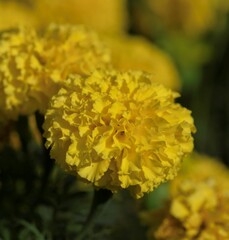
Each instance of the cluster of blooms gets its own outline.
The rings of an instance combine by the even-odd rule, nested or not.
[[[194,239],[201,240],[210,239],[208,240],[223,239],[229,239],[229,207],[228,203],[229,199],[229,173],[226,168],[215,160],[205,156],[199,155],[194,155],[192,159],[186,161],[180,174],[171,184],[171,199],[168,208],[164,209],[164,213],[165,215],[156,231],[153,228],[149,233],[149,239],[161,239],[171,240],[175,239],[184,240],[189,240]]]
[[[10,119],[15,119],[20,115],[29,115],[37,111],[45,114],[44,135],[47,139],[46,146],[51,148],[51,156],[65,169],[100,188],[107,188],[114,192],[122,188],[129,189],[134,196],[141,197],[144,193],[152,190],[164,181],[171,179],[175,176],[184,156],[192,151],[193,143],[192,134],[195,130],[190,112],[174,102],[178,94],[158,83],[162,83],[174,89],[179,88],[178,77],[175,69],[170,59],[158,49],[141,38],[118,37],[113,40],[103,36],[104,40],[111,49],[111,53],[95,32],[81,25],[52,24],[39,30],[29,27],[20,27],[2,31],[0,37],[0,123]],[[80,17],[76,21],[83,22],[104,32],[104,24],[111,25],[112,32],[122,32],[125,25],[124,21],[116,26],[101,16],[102,20],[96,14],[95,19],[83,13],[81,20],[80,14],[71,14],[70,10],[91,9],[95,13],[94,8],[88,8],[89,1],[72,1],[72,5],[56,1],[56,5],[50,1],[40,1],[54,6],[64,14],[64,7],[68,7],[67,14],[61,15],[59,19],[49,19],[71,22],[67,17]],[[115,19],[121,19],[119,10],[125,1],[114,0],[111,9],[116,9],[117,15]],[[104,13],[109,13],[109,5],[104,5]],[[50,7],[50,17],[55,12],[54,16],[58,16],[54,10]],[[104,4],[104,0],[96,0],[97,5]],[[132,70],[143,70],[151,73],[141,72]],[[91,23],[85,21],[91,18]]]

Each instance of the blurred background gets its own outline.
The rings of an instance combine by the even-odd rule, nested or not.
[[[161,82],[167,86],[180,93],[181,97],[176,100],[191,110],[197,130],[195,137],[195,150],[221,160],[225,165],[229,166],[229,1],[225,0],[71,0],[64,1],[57,0],[0,0],[0,31],[15,27],[19,24],[30,24],[40,31],[51,22],[61,23],[84,24],[96,30],[111,49],[114,65],[121,69],[140,69],[151,72],[157,72]],[[0,239],[75,239],[83,225],[89,210],[93,195],[91,187],[78,182],[76,178],[65,173],[53,164],[52,160],[48,159],[48,153],[42,146],[42,120],[41,116],[21,117],[15,122],[10,122],[0,128]],[[104,207],[94,221],[94,225],[90,230],[86,239],[146,239],[146,230],[139,217],[139,211],[143,209],[154,209],[161,206],[168,193],[168,184],[164,184],[152,193],[137,201],[132,199],[126,192],[115,195]]]

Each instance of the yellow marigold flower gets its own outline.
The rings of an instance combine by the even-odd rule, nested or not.
[[[0,96],[1,94],[0,103],[0,107],[1,117],[6,117],[10,119],[14,119],[19,113],[25,114],[28,111],[34,111],[34,101],[36,96],[29,96],[28,91],[36,85],[36,74],[40,74],[41,64],[40,59],[35,56],[39,53],[42,48],[40,42],[37,41],[37,37],[34,30],[25,28],[21,28],[20,30],[14,31],[6,31],[1,34],[0,39]],[[45,85],[42,91],[46,91]]]
[[[0,5],[0,30],[6,29],[9,28],[13,28],[19,24],[28,25],[26,24],[32,25],[36,25],[36,20],[34,16],[30,10],[22,5],[16,2],[2,2],[1,0]]]
[[[217,19],[216,8],[217,2],[214,0],[148,0],[150,6],[153,12],[165,26],[173,30],[177,30],[186,33],[186,34],[195,36],[201,34],[205,32],[213,27]]]
[[[183,168],[180,175],[171,182],[171,198],[168,212],[156,232],[154,232],[156,239],[162,239],[171,240],[175,239],[182,240],[190,240],[194,239],[201,240],[229,239],[229,188],[229,172],[225,167],[215,160],[208,157],[195,154],[191,161],[189,160],[185,161],[187,164]],[[154,239],[151,231],[150,239]]]
[[[88,75],[97,68],[105,68],[110,67],[110,52],[108,48],[101,42],[97,33],[81,25],[59,25],[51,24],[47,29],[44,34],[43,38],[45,42],[45,47],[47,52],[48,60],[51,59],[50,63],[50,69],[53,69],[53,73],[51,73],[55,75],[55,81],[61,81],[66,78],[69,73],[74,73],[82,75]]]
[[[180,165],[182,158],[188,153],[192,151],[193,143],[191,132],[196,131],[189,111],[173,101],[179,95],[152,81],[155,76],[140,72],[96,71],[86,79],[79,76],[72,76],[67,80],[65,88],[63,88],[52,98],[50,106],[46,113],[44,127],[47,147],[51,147],[51,155],[63,168],[76,174],[86,181],[93,183],[96,187],[109,189],[114,192],[122,188],[130,190],[132,194],[138,198],[143,196],[145,192],[151,191],[161,183],[174,177]]]
[[[1,34],[0,39],[0,111],[5,118],[12,119],[16,118],[19,114],[26,115],[38,110],[43,112],[47,107],[50,97],[57,92],[60,86],[69,73],[75,73],[84,75],[89,73],[95,69],[101,67],[107,67],[110,60],[109,52],[99,40],[96,33],[82,26],[60,25],[50,25],[40,37],[32,28],[21,28],[15,31],[6,31]]]
[[[112,55],[112,62],[115,67],[120,70],[142,70],[151,73],[155,76],[155,80],[160,83],[174,90],[180,89],[180,80],[175,66],[170,58],[167,54],[151,43],[145,39],[141,37],[127,37],[129,36],[116,37],[107,37],[106,40],[108,44],[111,49]]]
[[[40,22],[43,26],[51,22],[63,23],[82,24],[89,26],[99,31],[112,33],[115,32],[124,32],[127,28],[127,1],[125,0],[70,0],[66,3],[65,1],[59,0],[37,0],[35,3],[35,10],[37,13],[38,18]]]
[[[187,157],[182,166],[182,169],[179,174],[173,181],[170,188],[171,190],[171,194],[176,196],[176,192],[181,181],[188,178],[193,178],[197,182],[205,181],[206,179],[213,178],[220,184],[223,189],[227,187],[229,187],[229,182],[225,181],[229,176],[229,172],[228,170],[223,164],[219,163],[219,159],[212,158],[206,155],[197,153],[193,152],[195,153],[193,153]],[[205,171],[202,170],[204,169]]]

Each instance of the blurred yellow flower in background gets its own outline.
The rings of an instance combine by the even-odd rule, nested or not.
[[[153,227],[149,232],[149,239],[155,239],[178,240],[189,240],[193,239],[202,240],[229,239],[229,173],[228,169],[216,160],[206,156],[197,154],[193,154],[190,158],[186,160],[180,173],[171,183],[171,199],[168,208],[164,209],[163,211],[165,215],[156,231]],[[152,218],[155,216],[152,213]]]
[[[14,2],[0,1],[0,30],[3,30],[9,28],[14,28],[18,26],[19,24],[23,25],[27,25],[36,26],[37,24],[37,20],[34,15],[31,9],[28,8],[18,2]]]
[[[221,185],[223,189],[229,187],[229,183],[226,178],[229,178],[229,172],[227,168],[222,164],[220,163],[218,159],[215,159],[203,154],[193,153],[187,157],[182,166],[182,169],[179,174],[173,181],[171,185],[171,193],[172,195],[176,194],[177,189],[180,184],[181,181],[188,178],[193,178],[196,182],[200,182],[204,180],[212,178],[216,180]]]
[[[181,85],[178,73],[174,64],[172,60],[169,55],[164,52],[154,45],[149,41],[142,37],[122,35],[123,36],[114,36],[106,37],[106,41],[111,49],[112,58],[112,62],[115,68],[122,70],[140,70],[145,71],[151,73],[155,76],[155,80],[165,86],[170,88],[174,90],[179,90]]]
[[[17,117],[19,113],[27,114],[33,111],[37,106],[34,107],[35,103],[34,104],[35,97],[29,96],[28,91],[36,85],[38,77],[36,75],[40,73],[42,67],[39,58],[35,57],[42,51],[42,47],[41,42],[38,41],[36,33],[33,29],[27,28],[19,28],[21,29],[10,31],[5,31],[1,33],[0,40],[0,96],[1,94],[0,103],[0,107],[1,117],[11,119],[13,119]],[[47,90],[46,87],[42,92]],[[51,92],[51,88],[49,91]]]
[[[127,29],[128,25],[127,0],[70,0],[66,1],[58,0],[37,0],[34,7],[38,19],[41,25],[45,26],[51,22],[63,23],[82,24],[93,28],[98,31],[113,33],[114,32],[118,33],[123,32]]]
[[[109,52],[99,39],[96,33],[82,26],[61,25],[50,25],[40,37],[34,29],[22,27],[14,31],[6,31],[1,33],[0,40],[0,109],[1,117],[9,119],[15,119],[19,114],[24,115],[30,114],[37,110],[44,112],[49,102],[49,98],[56,93],[64,80],[70,73],[75,73],[85,75],[97,68],[108,67],[110,60],[110,56]]]
[[[69,73],[74,73],[82,75],[88,75],[93,71],[98,68],[109,68],[111,63],[110,50],[106,46],[100,39],[97,33],[90,29],[82,25],[73,25],[67,24],[61,25],[55,24],[51,24],[45,32],[43,37],[45,44],[47,55],[48,61],[50,57],[50,61],[48,62],[50,70],[52,70],[52,75],[55,75],[54,80],[58,82],[66,78]]]
[[[170,30],[180,31],[190,36],[196,36],[204,33],[208,30],[213,28],[217,20],[217,7],[218,1],[212,0],[147,0],[151,9],[153,13],[156,17],[158,22],[163,25]]]
[[[96,71],[86,79],[79,76],[71,76],[64,87],[52,98],[50,106],[46,113],[44,127],[47,147],[51,147],[51,156],[66,170],[78,175],[84,180],[91,183],[100,188],[107,188],[114,192],[122,189],[127,189],[137,198],[142,197],[145,192],[151,191],[161,183],[174,177],[184,156],[192,151],[193,143],[191,133],[195,131],[190,111],[173,102],[177,94],[157,83],[153,83],[154,76],[141,72]]]

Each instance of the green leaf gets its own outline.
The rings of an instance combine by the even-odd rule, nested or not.
[[[0,220],[0,239],[7,240],[11,240],[11,236],[9,228],[8,229],[6,221],[2,220],[1,222]]]
[[[19,239],[23,240],[28,239],[30,239],[27,237],[31,236],[28,234],[33,234],[33,236],[34,236],[36,240],[45,240],[45,238],[36,227],[32,224],[24,220],[18,220],[17,222],[25,228],[20,234],[19,237]]]

